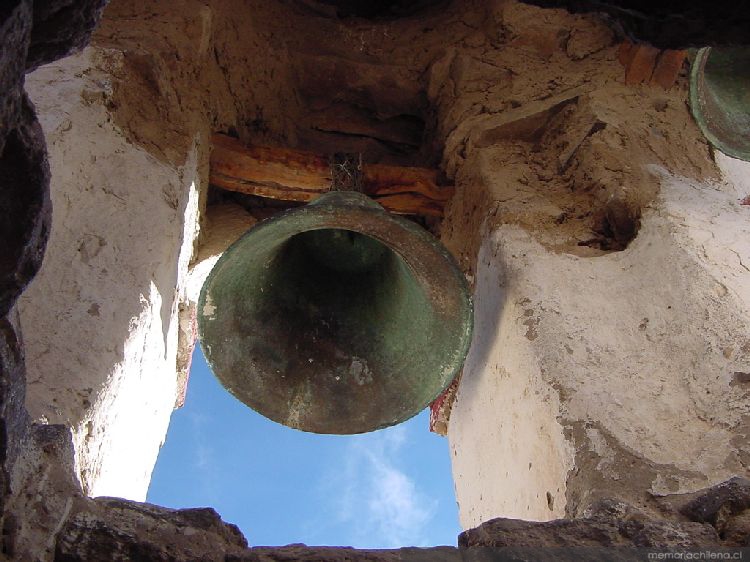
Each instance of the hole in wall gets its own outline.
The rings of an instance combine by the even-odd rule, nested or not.
[[[523,154],[521,164],[528,168],[532,181],[524,180],[527,185],[533,186],[536,199],[535,210],[543,216],[542,220],[527,220],[530,229],[537,232],[541,240],[555,250],[585,257],[593,257],[624,250],[636,237],[640,227],[641,207],[647,199],[648,188],[633,190],[633,195],[623,186],[643,182],[638,176],[630,173],[625,150],[621,153],[612,151],[612,136],[616,136],[584,100],[570,99],[550,115],[536,138],[532,139],[532,148]]]
[[[640,210],[620,200],[613,200],[608,203],[603,210],[596,213],[593,224],[592,230],[595,236],[586,240],[579,242],[579,246],[585,246],[607,252],[624,251],[636,237],[640,227]]]

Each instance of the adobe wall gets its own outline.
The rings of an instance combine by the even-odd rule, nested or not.
[[[626,69],[619,60],[619,47],[606,27],[591,20],[509,2],[495,2],[484,42],[502,36],[503,49],[488,49],[473,58],[456,49],[433,67],[434,98],[444,117],[446,169],[454,172],[459,190],[444,222],[443,239],[474,280],[476,333],[451,412],[448,430],[461,523],[466,529],[498,516],[542,521],[567,516],[580,516],[593,501],[614,494],[646,510],[655,509],[655,496],[693,491],[748,472],[750,415],[745,373],[750,367],[750,251],[746,177],[750,165],[719,155],[708,146],[689,115],[685,74],[668,91],[656,84],[625,84]]]
[[[335,18],[330,6],[311,1],[180,0],[176,2],[114,0],[86,51],[52,62],[87,44],[100,2],[81,2],[79,18],[46,2],[16,2],[0,32],[11,49],[0,54],[0,83],[7,85],[0,106],[0,209],[9,252],[0,266],[0,358],[2,553],[12,559],[125,559],[135,556],[251,560],[346,558],[370,560],[462,559],[471,546],[508,546],[528,535],[540,545],[652,545],[668,547],[739,545],[747,536],[748,482],[739,479],[692,497],[686,494],[748,472],[749,258],[747,166],[711,151],[687,113],[685,75],[671,87],[626,82],[616,34],[597,17],[533,7],[511,0],[442,2],[417,15],[376,21]],[[369,161],[439,166],[458,189],[442,223],[429,225],[452,251],[474,286],[477,331],[447,427],[461,521],[465,529],[502,517],[462,536],[461,549],[385,552],[249,549],[241,534],[210,510],[175,511],[125,500],[87,497],[108,494],[141,500],[188,367],[194,301],[203,276],[224,247],[255,220],[238,200],[211,201],[206,183],[210,133],[230,132],[244,141],[309,149],[362,152]]]
[[[77,469],[85,494],[114,495],[144,501],[153,466],[166,432],[178,389],[176,366],[178,339],[178,311],[198,228],[198,194],[205,181],[205,143],[196,127],[194,142],[182,163],[170,163],[128,141],[111,117],[111,105],[119,103],[113,91],[113,75],[123,69],[118,54],[89,48],[81,54],[46,66],[29,75],[26,85],[45,133],[50,158],[53,220],[46,258],[39,273],[18,303],[25,334],[27,373],[27,409],[35,420],[72,427]]]

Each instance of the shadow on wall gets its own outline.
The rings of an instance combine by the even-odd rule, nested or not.
[[[2,245],[0,256],[0,318],[7,314],[20,294],[36,273],[41,263],[47,241],[51,219],[51,206],[48,189],[49,175],[44,139],[32,106],[25,94],[19,101],[20,108],[17,127],[9,132],[8,136],[0,140],[0,187],[0,238]],[[11,125],[7,121],[4,126]]]

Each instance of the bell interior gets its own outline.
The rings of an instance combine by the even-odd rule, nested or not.
[[[288,231],[272,241],[269,231],[292,223],[279,222],[249,235],[228,251],[228,258],[219,263],[206,287],[202,341],[210,364],[220,381],[234,396],[270,419],[308,432],[345,434],[365,432],[402,422],[422,410],[448,385],[458,369],[455,328],[436,308],[433,286],[415,272],[404,257],[388,245],[361,232],[342,228],[313,228],[297,232]]]

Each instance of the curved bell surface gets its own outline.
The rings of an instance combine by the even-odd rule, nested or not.
[[[690,80],[690,103],[692,112],[703,133],[711,144],[729,156],[750,161],[750,47],[709,47],[698,50],[692,65]]]
[[[304,207],[288,211],[256,225],[228,249],[217,262],[202,289],[198,309],[199,336],[209,365],[219,380],[235,397],[266,417],[293,428],[318,433],[346,434],[363,433],[399,423],[420,412],[448,386],[463,364],[471,339],[473,320],[471,303],[464,276],[440,242],[414,223],[386,212],[381,206],[362,194],[350,192],[331,192]]]

